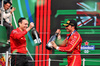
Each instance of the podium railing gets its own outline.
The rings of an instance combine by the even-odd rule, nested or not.
[[[34,62],[43,62],[43,61],[48,61],[48,66],[51,66],[51,62],[56,62],[57,61],[58,62],[59,61],[59,62],[61,61],[61,62],[66,62],[67,63],[67,61],[64,61],[64,60],[56,60],[56,59],[51,59],[51,58],[48,58],[47,60],[32,60],[32,59],[31,60],[28,60],[28,62],[33,62],[34,63]],[[10,63],[8,63],[8,58],[9,58],[9,55],[12,55],[12,53],[10,53],[7,50],[6,53],[0,53],[0,54],[5,54],[5,59],[6,59],[6,66],[8,66],[8,64],[9,64],[9,66],[11,66],[11,60],[10,60]],[[100,60],[98,61],[98,60],[87,60],[86,58],[82,58],[82,61],[83,63],[82,66],[85,66],[86,62],[89,61],[89,62],[100,62]],[[52,55],[52,56],[55,56],[56,55],[57,56],[57,55],[70,55],[70,54],[31,54],[31,55]],[[100,54],[80,54],[85,56],[85,55],[100,55]],[[29,55],[29,54],[17,54],[17,55]],[[79,55],[79,54],[73,54],[73,55]],[[16,53],[15,53],[16,54]],[[14,54],[13,54],[14,55]]]

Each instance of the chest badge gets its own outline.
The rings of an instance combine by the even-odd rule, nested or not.
[[[21,39],[23,39],[22,37]]]

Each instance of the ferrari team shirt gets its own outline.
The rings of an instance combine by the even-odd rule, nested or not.
[[[11,49],[11,53],[13,53],[16,49],[18,53],[21,53],[26,54],[27,52],[26,47],[27,43],[26,45],[26,40],[25,36],[27,33],[27,31],[26,30],[22,31],[18,28],[16,29],[15,29],[11,32],[10,37],[10,41]]]

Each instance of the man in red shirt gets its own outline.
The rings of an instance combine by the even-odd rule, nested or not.
[[[67,52],[68,55],[67,56],[68,66],[81,66],[81,60],[80,51],[81,47],[82,39],[80,35],[76,30],[77,30],[77,22],[74,20],[68,20],[66,24],[64,24],[62,25],[66,27],[64,28],[68,31],[66,32],[70,32],[70,34],[67,34],[67,38],[62,42],[61,46],[57,46],[55,42],[53,41],[51,42],[54,48],[58,50],[63,52]],[[56,33],[59,33],[58,37],[59,41],[61,39],[60,34],[61,30],[60,32],[60,29],[57,29]]]
[[[16,55],[12,55],[12,59],[11,59],[11,66],[14,66],[15,65],[15,66],[28,66],[28,61],[26,55],[24,55],[24,54],[27,54],[27,50],[26,50],[26,39],[25,36],[29,30],[31,30],[34,27],[34,23],[32,22],[30,24],[28,28],[28,21],[25,18],[21,18],[18,20],[18,25],[20,26],[17,29],[15,29],[11,32],[11,34],[10,34],[10,46],[11,46],[11,53],[13,53],[14,51],[17,51],[16,53],[17,53]],[[20,55],[20,54],[23,54],[23,55]],[[18,55],[17,55],[18,54]]]

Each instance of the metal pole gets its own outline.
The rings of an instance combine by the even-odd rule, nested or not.
[[[26,50],[27,49],[29,55],[32,60],[33,62],[34,60],[27,48],[26,46]]]
[[[10,60],[10,66],[11,66],[11,58]]]
[[[6,51],[6,66],[8,66],[8,51]]]
[[[48,62],[49,60],[48,66],[50,66],[50,63],[51,59],[49,57]]]
[[[16,28],[18,27],[17,24],[14,13],[12,13],[14,21]]]
[[[85,58],[83,58],[83,66],[85,66]]]
[[[1,12],[1,26],[3,26],[3,11],[2,9]],[[3,10],[3,0],[2,1],[2,8]]]

